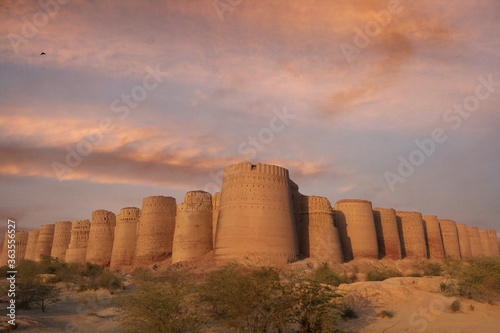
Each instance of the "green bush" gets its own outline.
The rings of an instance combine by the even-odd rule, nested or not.
[[[138,285],[131,294],[118,298],[118,317],[122,324],[132,329],[133,331],[158,333],[167,332],[181,332],[196,331],[200,324],[199,316],[195,310],[196,306],[195,298],[193,292],[193,286],[190,280],[187,276],[176,276],[176,273],[172,273],[169,280],[166,276],[163,282],[144,282]]]
[[[460,310],[461,308],[461,304],[459,300],[455,300],[450,306],[451,311],[456,312]]]
[[[345,319],[354,319],[358,318],[358,316],[354,309],[351,307],[347,305],[348,306],[345,306],[341,314],[341,317]]]
[[[423,260],[416,264],[415,263],[415,268],[420,270],[421,271],[423,276],[439,276],[443,275],[443,268],[441,264],[437,263],[433,263],[426,260]]]
[[[366,273],[366,281],[382,281],[389,278],[394,277],[401,277],[402,275],[400,271],[386,267],[381,267],[383,268],[376,267]]]
[[[151,270],[148,268],[140,267],[138,267],[134,269],[131,274],[133,279],[136,281],[150,281],[153,279],[153,275]]]
[[[489,300],[494,300],[500,298],[500,257],[482,257],[469,260],[468,264],[463,267],[462,271],[459,272],[456,277],[460,295],[469,297],[482,298]]]
[[[311,279],[316,282],[336,286],[338,286],[343,283],[347,283],[348,276],[341,276],[336,273],[329,267],[327,263],[324,263],[322,266],[316,269],[311,272]]]

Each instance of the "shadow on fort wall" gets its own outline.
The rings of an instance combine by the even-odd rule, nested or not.
[[[344,256],[344,261],[346,262],[350,261],[354,259],[351,239],[348,235],[347,230],[347,224],[345,215],[342,211],[334,210],[334,217],[335,225],[338,230]]]

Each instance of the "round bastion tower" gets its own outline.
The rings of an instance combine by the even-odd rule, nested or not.
[[[416,258],[427,259],[427,249],[421,212],[396,211],[396,213],[400,234],[402,253],[405,258]]]
[[[385,258],[396,260],[402,259],[401,246],[395,209],[389,208],[378,208],[373,208],[374,221],[376,226],[380,257]]]
[[[324,262],[339,263],[343,263],[343,255],[338,230],[334,225],[333,212],[331,205],[328,199],[324,197],[314,196],[306,196],[299,193],[297,188],[292,187],[292,193],[294,209],[298,235],[299,249],[301,255],[319,260]]]
[[[447,220],[441,219],[438,220],[440,225],[445,253],[445,255],[452,256],[456,259],[461,259],[460,246],[458,236],[458,232],[456,222],[452,220]]]
[[[174,197],[156,196],[152,196],[143,199],[143,202],[139,224],[134,261],[134,265],[139,266],[146,266],[166,259],[171,255],[174,235],[176,210],[176,201]]]
[[[35,252],[35,256],[34,260],[38,262],[41,255],[50,256],[53,242],[55,226],[55,224],[49,224],[45,225],[42,225],[40,231]]]
[[[376,230],[372,208],[372,204],[370,201],[355,199],[344,199],[337,202],[333,208],[334,211],[335,225],[338,229],[340,238],[342,244],[344,257],[346,261],[357,259],[378,259],[379,255]]]
[[[114,237],[114,231],[116,224],[116,215],[110,211],[104,210],[97,210],[92,213],[92,218],[86,255],[86,261],[104,267],[108,267],[110,263],[112,252]]]
[[[473,258],[476,258],[481,256],[482,254],[480,236],[478,227],[467,227],[467,228],[471,250],[471,254]]]
[[[37,230],[33,230],[29,231],[28,236],[28,241],[25,255],[25,259],[28,260],[34,260],[35,258],[35,252],[38,239],[40,231],[39,229],[35,229]]]
[[[56,222],[54,232],[54,236],[53,243],[51,251],[51,256],[55,258],[59,258],[63,263],[65,260],[65,256],[71,237],[71,233],[72,223],[68,221],[61,222]]]
[[[28,237],[28,232],[26,231],[17,231],[16,233],[15,231],[15,236],[16,262],[19,262],[19,260],[24,259],[27,247]]]
[[[457,230],[459,241],[460,251],[462,260],[463,259],[470,259],[472,256],[470,243],[467,228],[468,227],[464,224],[457,224]]]
[[[490,240],[489,231],[487,230],[479,230],[480,238],[482,253],[483,256],[492,256],[491,248],[490,244]]]
[[[500,254],[497,237],[497,232],[494,230],[488,230],[488,234],[490,238],[490,242],[491,254],[493,256],[499,256]]]
[[[444,259],[444,250],[441,232],[437,216],[426,215],[422,217],[423,221],[424,229],[426,240],[427,247],[429,254],[429,259]]]
[[[215,244],[215,255],[216,259],[258,262],[264,264],[284,264],[298,258],[298,247],[292,203],[288,170],[284,168],[272,165],[262,164],[253,165],[247,162],[229,166],[224,169]]]
[[[89,220],[80,220],[72,222],[71,235],[70,242],[67,249],[65,259],[66,262],[74,262],[85,263],[89,236],[90,232],[90,226],[91,224]]]
[[[110,266],[112,270],[118,269],[122,266],[128,266],[132,265],[135,253],[137,230],[137,226],[140,216],[140,209],[135,207],[127,207],[121,209],[120,213],[116,218],[116,223],[114,240]]]
[[[202,191],[191,191],[186,194],[182,204],[177,205],[176,225],[174,235],[172,255],[172,263],[187,261],[201,256],[213,250],[212,231],[212,225],[213,221],[212,214],[212,194]]]

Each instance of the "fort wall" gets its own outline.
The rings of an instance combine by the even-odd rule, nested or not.
[[[474,259],[475,258],[482,256],[481,242],[478,227],[467,227],[467,228],[471,250],[471,255]]]
[[[7,261],[9,260],[8,255],[8,244],[9,236],[8,232],[5,232],[4,239],[3,247],[2,249],[2,253],[0,257],[0,266],[4,266],[7,265]]]
[[[175,227],[176,205],[176,201],[174,197],[156,196],[143,198],[143,202],[139,224],[134,261],[134,265],[139,266],[146,266],[168,258],[172,253],[173,240]]]
[[[378,242],[371,201],[352,199],[345,199],[337,202],[333,208],[335,225],[338,229],[343,251],[345,261],[356,259],[378,259],[379,255],[378,248]]]
[[[491,255],[494,256],[500,256],[498,244],[497,234],[495,230],[488,230],[490,247],[491,249]]]
[[[452,220],[448,220],[438,219],[440,225],[445,253],[445,255],[451,256],[457,259],[461,259],[460,248],[458,236],[458,232],[456,222]]]
[[[140,214],[140,209],[135,207],[127,207],[121,209],[120,214],[116,216],[116,225],[115,229],[113,247],[110,265],[110,269],[114,270],[118,269],[122,266],[128,266],[132,265],[134,259],[137,237],[137,226],[139,222]]]
[[[45,225],[42,225],[40,231],[35,252],[35,256],[34,260],[38,262],[41,255],[50,256],[53,242],[55,226],[55,224],[49,224]]]
[[[56,222],[55,225],[53,243],[51,251],[51,256],[55,258],[59,258],[60,260],[64,262],[66,253],[71,237],[71,233],[72,223],[69,221],[64,221],[62,222]]]
[[[65,259],[66,262],[74,262],[85,263],[86,259],[86,255],[89,237],[91,224],[89,220],[80,220],[72,222],[71,235],[70,242],[67,249]]]
[[[423,221],[424,230],[426,238],[426,244],[429,256],[429,259],[444,259],[444,249],[441,231],[438,220],[436,216],[427,215],[422,217]]]
[[[35,253],[38,240],[40,231],[40,229],[35,229],[37,230],[32,230],[28,232],[28,239],[25,257],[26,260],[34,260],[35,258]]]
[[[213,218],[212,229],[213,236],[212,239],[212,244],[215,244],[215,240],[217,228],[217,222],[219,213],[220,201],[221,194],[220,192],[216,192],[216,193],[212,195],[212,206],[213,204],[212,211],[212,220]]]
[[[27,247],[28,237],[28,232],[26,231],[19,231],[15,232],[15,239],[16,259],[16,265],[20,260],[25,259],[25,255]]]
[[[491,248],[490,243],[490,238],[488,230],[479,230],[481,244],[482,254],[484,256],[492,256]]]
[[[463,259],[468,259],[472,258],[471,248],[469,240],[468,232],[467,227],[465,224],[457,224],[457,230],[458,234],[459,242],[461,257]]]
[[[402,260],[401,245],[395,209],[389,208],[373,208],[374,223],[376,228],[380,258],[384,258],[396,260]]]
[[[295,260],[298,256],[298,246],[289,180],[288,170],[274,165],[242,163],[226,167],[224,171],[215,244],[215,258],[240,261],[251,260],[266,264],[282,264]]]
[[[92,218],[86,254],[86,261],[104,267],[108,267],[110,264],[114,239],[114,232],[116,224],[116,217],[114,213],[106,210],[97,210],[92,213]]]
[[[294,199],[293,202],[296,222],[298,227],[299,251],[303,256],[313,258],[323,262],[339,263],[343,263],[343,254],[338,231],[334,224],[333,214],[333,210],[330,203],[327,198],[316,196],[293,195]]]
[[[203,191],[191,191],[186,194],[182,204],[177,205],[176,223],[173,242],[172,263],[187,261],[191,259],[199,257],[213,250],[213,218],[212,213],[213,207],[211,194]]]
[[[423,224],[422,216],[420,212],[397,211],[396,213],[398,224],[398,229],[400,233],[402,256],[406,258],[411,258],[424,259],[428,257]]]

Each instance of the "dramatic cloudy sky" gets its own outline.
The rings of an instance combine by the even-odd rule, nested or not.
[[[90,218],[93,210],[106,209],[119,213],[120,207],[141,206],[144,196],[173,195],[180,204],[186,191],[203,188],[213,193],[220,185],[220,173],[226,165],[243,161],[270,163],[286,167],[303,194],[326,196],[333,204],[344,197],[371,200],[374,206],[416,211],[484,228],[499,229],[500,199],[500,2],[496,0],[411,1],[347,0],[334,1],[304,0],[182,0],[118,1],[75,0],[0,1],[0,219],[13,218],[25,228],[58,221]],[[428,155],[418,151],[416,141],[429,143],[434,134],[438,141]],[[403,159],[418,164],[413,170],[401,165]]]

